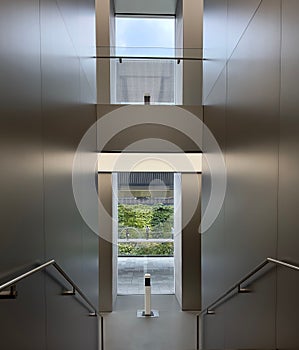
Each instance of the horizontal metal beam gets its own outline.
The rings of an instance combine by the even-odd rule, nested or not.
[[[122,60],[128,59],[135,60],[167,60],[186,61],[184,60],[191,61],[203,61],[207,60],[203,58],[191,57],[168,57],[162,56],[164,57],[150,56],[117,56],[111,55],[113,56],[106,56],[100,55],[98,56],[94,56],[91,58],[100,59],[116,59],[120,60],[120,63],[122,63]]]

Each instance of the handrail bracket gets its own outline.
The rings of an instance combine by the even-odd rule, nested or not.
[[[249,293],[253,291],[248,288],[243,288],[242,286],[246,281],[252,277],[269,263],[275,264],[276,266],[280,266],[288,268],[297,271],[299,271],[299,266],[297,265],[291,264],[288,262],[280,260],[275,259],[268,257],[240,280],[236,283],[220,296],[204,309],[200,312],[200,315],[205,314],[210,315],[216,313],[210,308],[216,308],[218,304],[220,304],[227,296],[231,295],[232,292],[238,291],[238,293]]]
[[[0,299],[16,299],[18,294],[17,292],[16,285],[13,285],[8,288],[8,289],[0,291]]]
[[[76,290],[73,286],[72,290],[64,290],[62,293],[62,295],[67,296],[72,296],[76,294]]]
[[[70,290],[66,290],[62,292],[62,295],[75,295],[76,293],[81,296],[81,297],[88,305],[89,312],[93,316],[99,316],[97,309],[89,299],[84,293],[74,282],[64,270],[60,267],[58,263],[56,263],[54,259],[52,259],[24,273],[13,279],[8,281],[0,286],[0,299],[15,299],[17,295],[16,284],[22,280],[32,275],[45,269],[50,266],[53,266],[72,287]]]
[[[238,293],[249,293],[252,291],[248,288],[242,288],[241,285],[238,285]]]

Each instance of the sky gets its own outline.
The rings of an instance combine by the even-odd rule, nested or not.
[[[168,56],[173,54],[173,50],[168,50],[175,48],[175,22],[174,18],[144,18],[116,17],[116,45],[118,48],[116,53],[120,55],[162,56],[160,55]],[[133,49],[121,49],[121,47],[133,47]],[[140,49],[145,47],[148,49]],[[140,48],[137,51],[136,47]]]

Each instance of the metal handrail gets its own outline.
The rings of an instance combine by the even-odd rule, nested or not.
[[[267,258],[255,268],[247,274],[225,292],[208,306],[204,309],[201,311],[199,315],[201,315],[205,313],[208,314],[212,314],[216,313],[212,309],[221,301],[235,290],[236,290],[240,293],[243,293],[250,292],[250,290],[246,288],[242,288],[241,286],[244,282],[250,278],[258,272],[265,266],[270,263],[289,268],[294,270],[299,271],[299,266],[293,265],[283,261],[278,260],[271,258]]]
[[[100,316],[97,310],[97,309],[88,298],[76,284],[59,265],[59,264],[54,261],[56,260],[50,260],[27,272],[22,274],[15,278],[10,280],[4,284],[0,285],[0,291],[8,288],[15,285],[18,282],[42,270],[43,270],[49,266],[53,266],[71,285],[73,289],[72,291],[64,293],[67,294],[74,295],[76,291],[89,306],[92,310],[94,312],[90,313],[90,316]]]
[[[123,55],[97,55],[92,57],[92,58],[97,59],[116,59],[120,60],[120,64],[122,60],[164,60],[185,61],[203,61],[207,60],[205,58],[197,57],[190,57],[170,56],[160,56],[162,57],[156,56],[139,56],[127,55],[129,56]]]

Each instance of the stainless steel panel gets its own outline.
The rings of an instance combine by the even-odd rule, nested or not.
[[[112,198],[113,194],[112,189],[112,173],[104,173],[98,175],[98,181],[99,201],[101,204],[99,208],[99,232],[100,236],[99,243],[99,282],[100,286],[99,309],[102,312],[111,312],[113,308],[113,285],[114,273],[113,269],[114,261],[114,252],[112,241],[113,237],[112,218]]]
[[[278,246],[278,257],[295,263],[299,263],[299,259],[298,246],[299,242],[298,235],[298,227],[299,190],[298,184],[299,162],[298,158],[299,142],[298,98],[299,60],[298,33],[299,28],[298,19],[299,5],[298,1],[292,0],[282,1],[282,46],[281,89],[280,149],[279,168],[279,195]],[[297,349],[299,342],[298,312],[299,304],[298,296],[299,280],[298,274],[283,268],[278,269],[277,322],[277,334],[278,348],[289,349]]]
[[[122,131],[113,136],[107,144],[103,145],[100,132],[98,129],[98,149],[105,150],[103,151],[123,150],[130,146],[130,151],[143,152],[141,151],[152,152],[170,152],[177,151],[177,147],[184,151],[200,151],[199,147],[190,137],[179,130],[179,128],[171,127],[162,124],[153,124],[147,122],[148,118],[145,123],[129,127],[126,126]],[[124,111],[122,118],[122,123],[128,119],[132,122],[132,117],[136,119],[137,123],[142,109],[145,108],[144,115],[150,116],[155,115],[162,110],[164,114],[168,116],[170,123],[173,116],[173,109],[179,107],[171,106],[138,106],[132,106],[132,108],[136,109],[136,113],[128,115],[128,111]],[[99,120],[104,117],[109,113],[125,106],[123,105],[103,105],[99,104],[97,113]],[[202,118],[202,107],[198,106],[182,106],[181,108],[191,112],[192,113],[201,120]],[[195,141],[201,146],[201,130],[198,130],[198,139]],[[111,130],[107,130],[107,132],[112,132]]]
[[[182,204],[182,227],[181,246],[182,286],[182,310],[201,310],[201,236],[200,232],[201,208],[201,174],[190,174],[184,173],[181,174]]]
[[[0,3],[0,153],[1,164],[0,181],[0,201],[1,223],[0,246],[0,281],[7,280],[10,275],[20,271],[37,260],[44,260],[43,210],[43,178],[42,155],[41,104],[40,81],[41,77],[40,66],[39,17],[39,2],[35,0],[22,1],[14,0],[5,0]],[[19,297],[15,300],[0,300],[0,326],[1,348],[41,350],[45,349],[45,315],[44,276],[38,275],[18,284]]]
[[[243,34],[246,32],[247,28],[250,24],[250,22],[254,17],[256,12],[261,4],[262,0],[248,0],[244,1],[232,0],[228,0],[229,7],[227,23],[227,59],[231,56],[238,43],[241,39]]]
[[[228,0],[211,0],[207,1],[204,1],[204,9],[203,30],[204,34],[203,41],[203,57],[207,60],[203,62],[203,103],[205,106],[207,102],[206,100],[211,92],[226,64],[227,52],[227,4]]]
[[[95,317],[89,317],[89,313],[84,304],[79,297],[69,296],[62,296],[63,287],[68,288],[67,284],[63,281],[61,286],[58,284],[56,279],[48,279],[47,281],[47,317],[48,321],[47,326],[47,349],[91,349],[95,350],[99,348],[97,346],[98,334],[97,330],[98,324],[98,319]],[[54,273],[55,278],[58,278],[58,274]]]
[[[257,264],[267,255],[275,255],[276,249],[275,239],[277,230],[276,226],[278,170],[278,154],[279,82],[279,1],[264,1],[262,5],[247,30],[228,64],[228,85],[226,155],[228,178],[227,196],[225,204],[228,241],[233,252],[230,256],[231,266],[239,266],[231,275],[231,282],[237,277],[244,273],[244,269]],[[255,49],[253,52],[250,45],[254,42]]]
[[[279,70],[280,44],[279,40],[280,20],[280,1],[263,1],[260,7],[235,50],[228,64],[227,139],[227,149],[226,158],[228,174],[228,184],[225,208],[225,218],[227,261],[227,279],[230,283],[236,280],[266,257],[276,255],[277,220],[278,153],[277,155],[279,104]],[[231,300],[226,319],[226,347],[275,348],[275,274],[270,274],[262,279],[256,288],[257,292],[248,296],[241,295]]]
[[[81,39],[86,36],[85,42],[91,42],[94,38],[94,4],[90,1],[65,2],[65,10],[54,1],[13,1],[1,1],[0,10],[1,105],[0,109],[1,171],[0,178],[2,232],[0,242],[0,280],[35,262],[44,260],[46,256],[56,257],[97,304],[98,299],[97,266],[97,238],[87,227],[80,216],[74,202],[71,184],[72,158],[79,141],[86,130],[96,119],[95,108],[89,96],[96,93],[94,87],[90,82],[94,72],[92,64],[80,65],[79,48],[85,45]],[[78,348],[82,334],[93,333],[84,343],[89,349],[97,346],[97,330],[91,330],[96,320],[82,317],[82,313],[86,314],[86,309],[72,296],[70,304],[64,304],[65,299],[60,296],[61,286],[47,275],[40,273],[18,284],[19,297],[15,300],[1,300],[0,311],[1,345],[14,349],[50,349],[53,343],[55,349],[59,349],[64,341],[72,344],[72,348]],[[88,23],[84,36],[81,29],[80,43],[74,38],[76,34],[69,23],[78,30],[82,18]],[[57,337],[57,327],[62,331],[64,337]],[[95,151],[96,141],[95,137],[90,151]],[[53,303],[54,294],[58,301]],[[45,227],[48,236],[45,240]],[[46,323],[46,306],[48,319]]]
[[[85,1],[57,1],[43,0],[41,4],[42,91],[43,97],[44,155],[45,217],[46,249],[47,257],[55,258],[72,278],[91,299],[94,304],[98,305],[98,239],[96,233],[91,232],[82,218],[75,204],[72,186],[72,171],[74,155],[78,145],[85,132],[95,121],[95,108],[89,96],[93,92],[88,80],[88,76],[82,64],[76,34],[79,29],[80,19],[90,12],[92,8],[87,9]],[[62,287],[58,282],[67,287],[62,279],[55,274],[55,280],[47,279],[46,289],[47,301],[47,339],[48,349],[56,349],[71,348],[76,349],[97,347],[97,318],[88,318],[88,311],[79,298],[60,296]],[[96,148],[96,140],[91,141],[86,151],[94,152]],[[88,36],[89,26],[86,30],[81,27],[79,32]],[[91,169],[82,169],[82,176]]]
[[[215,221],[208,231],[202,233],[202,257],[201,261],[202,267],[202,309],[218,297],[224,290],[227,286],[226,276],[223,272],[226,256],[225,247],[224,206]],[[205,124],[213,134],[217,141],[225,157],[226,125],[226,116],[225,112],[226,98],[226,70],[224,70],[218,80],[208,99],[204,108],[204,120]],[[217,308],[217,313],[211,316],[203,315],[202,327],[203,341],[204,349],[220,349],[224,348],[224,308]],[[211,185],[211,178],[205,157],[203,157],[202,188],[202,218],[208,204],[210,195]],[[204,146],[206,135],[204,132]],[[206,152],[205,145],[204,152]]]
[[[0,184],[1,196],[1,236],[0,273],[4,275],[12,269],[31,263],[35,260],[43,257],[43,213],[42,209],[43,199],[43,174],[41,114],[40,71],[40,47],[38,31],[39,25],[38,8],[38,1],[28,1],[26,5],[19,1],[2,1],[0,15],[0,37],[1,77],[0,82],[1,92],[0,96],[1,100],[0,110],[1,114],[0,140],[1,164]],[[14,11],[18,5],[20,13],[25,12],[23,17]],[[22,32],[23,39],[16,45]]]
[[[276,256],[277,242],[278,137],[279,123],[279,91],[280,77],[279,73],[280,51],[280,1],[263,1],[252,19],[251,14],[258,2],[241,2],[228,1],[228,17],[229,45],[236,41],[242,30],[246,28],[227,65],[227,76],[222,84],[223,91],[227,84],[227,99],[224,103],[224,91],[221,95],[221,74],[205,105],[205,120],[217,133],[221,126],[220,142],[225,141],[225,153],[228,177],[228,184],[224,210],[203,239],[203,291],[204,303],[216,294],[215,290],[223,290],[268,256]],[[225,302],[213,319],[210,315],[204,330],[206,348],[235,348],[275,348],[276,277],[275,270],[266,274],[253,285],[254,293],[236,296]],[[224,1],[208,13],[211,22],[216,21],[219,11],[223,9]],[[210,179],[203,173],[203,187]],[[203,198],[207,196],[208,189],[203,188]],[[227,25],[222,22],[223,32]],[[222,114],[218,107],[222,105]]]

